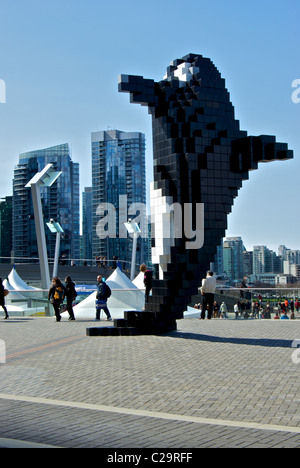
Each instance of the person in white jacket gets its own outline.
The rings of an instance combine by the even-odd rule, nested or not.
[[[210,320],[212,317],[213,310],[214,296],[216,288],[216,277],[214,277],[213,271],[209,271],[205,279],[203,279],[202,284],[201,293],[203,297],[202,304],[202,308],[201,319],[205,319],[206,310],[207,312],[207,318]]]
[[[221,317],[226,319],[227,317],[228,319],[228,310],[226,305],[225,302],[223,302],[220,307]]]

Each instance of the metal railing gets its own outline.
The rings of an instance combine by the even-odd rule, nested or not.
[[[300,319],[300,288],[251,288],[247,289],[231,288],[218,288],[215,295],[215,299],[217,303],[217,317],[221,319],[222,315],[220,311],[222,302],[226,304],[228,318],[249,319],[273,319],[277,315],[287,314],[288,318]],[[48,290],[12,290],[5,299],[6,304],[10,316],[53,316],[53,308],[48,299]],[[109,301],[109,306],[118,311],[125,310],[141,310],[144,305],[144,289],[112,289],[112,295]],[[77,287],[78,296],[74,302],[74,306],[79,304],[81,311],[85,309],[94,312],[95,306],[94,298],[91,296],[97,289],[91,288],[87,285],[86,287]],[[195,309],[195,314],[200,313],[200,309]],[[194,308],[187,306],[187,310],[189,311]],[[66,310],[66,303],[61,309]],[[91,301],[85,301],[89,296]],[[237,304],[238,312],[234,309]]]
[[[284,314],[290,319],[296,319],[300,318],[300,288],[277,288],[273,287],[265,288],[233,288],[221,287],[216,290],[215,298],[217,303],[216,305],[219,309],[217,314],[218,318],[240,318],[247,319],[251,318],[256,319],[266,319],[281,318]],[[227,308],[227,314],[221,311],[221,306],[222,303],[226,304],[225,312]],[[197,304],[200,308],[201,303]]]

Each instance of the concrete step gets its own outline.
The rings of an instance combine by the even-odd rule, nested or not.
[[[124,314],[125,319],[118,319],[114,320],[114,327],[99,327],[87,328],[86,331],[87,336],[122,336],[145,335],[157,335],[166,334],[171,332],[177,330],[177,325],[176,320],[169,320],[162,314],[158,314],[153,312],[137,311],[126,311]]]

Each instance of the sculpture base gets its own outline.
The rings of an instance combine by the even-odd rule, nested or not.
[[[160,314],[152,312],[138,311],[128,311],[124,313],[124,319],[114,319],[114,327],[101,327],[87,328],[86,332],[87,336],[126,336],[149,335],[161,335],[177,330],[177,325],[176,320],[166,318],[165,314]]]

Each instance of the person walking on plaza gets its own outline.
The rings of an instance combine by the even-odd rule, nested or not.
[[[70,276],[67,276],[65,279],[66,296],[67,300],[67,308],[69,315],[69,320],[75,320],[75,318],[73,308],[73,302],[76,298],[77,297],[77,293],[75,288],[75,284],[72,280]]]
[[[293,300],[290,301],[291,317],[290,316],[291,320],[294,320],[295,318],[295,305]]]
[[[207,318],[210,320],[212,317],[213,310],[214,296],[216,288],[216,279],[212,271],[209,271],[205,279],[203,279],[202,284],[201,293],[203,297],[203,304],[201,316],[201,319],[205,319],[205,315],[207,309],[208,310],[208,314]]]
[[[228,317],[228,309],[226,304],[224,303],[226,302],[222,302],[221,306],[220,307],[221,317],[225,319],[229,318]]]
[[[5,305],[5,291],[6,291],[3,285],[2,280],[0,277],[0,305],[3,309],[5,314],[5,320],[9,319],[9,318],[6,306]]]
[[[62,303],[63,303],[66,292],[66,290],[61,281],[58,277],[54,277],[52,280],[52,286],[49,290],[48,297],[49,302],[50,300],[55,312],[56,319],[57,323],[61,321],[61,314],[60,316],[61,307]]]
[[[214,301],[213,306],[213,318],[216,319],[219,317],[219,312],[220,308],[218,303],[216,302],[218,301]]]
[[[152,289],[152,284],[153,274],[151,270],[148,270],[146,265],[144,264],[143,263],[140,267],[140,270],[143,274],[144,272],[144,284],[146,289],[145,294],[145,303],[148,303],[149,301],[149,296]]]
[[[100,316],[101,310],[105,310],[104,311],[107,317],[106,321],[112,321],[112,319],[109,310],[107,306],[107,301],[108,299],[111,295],[111,290],[104,280],[103,280],[101,275],[100,274],[97,278],[98,285],[97,286],[96,307],[96,321],[100,320]]]

